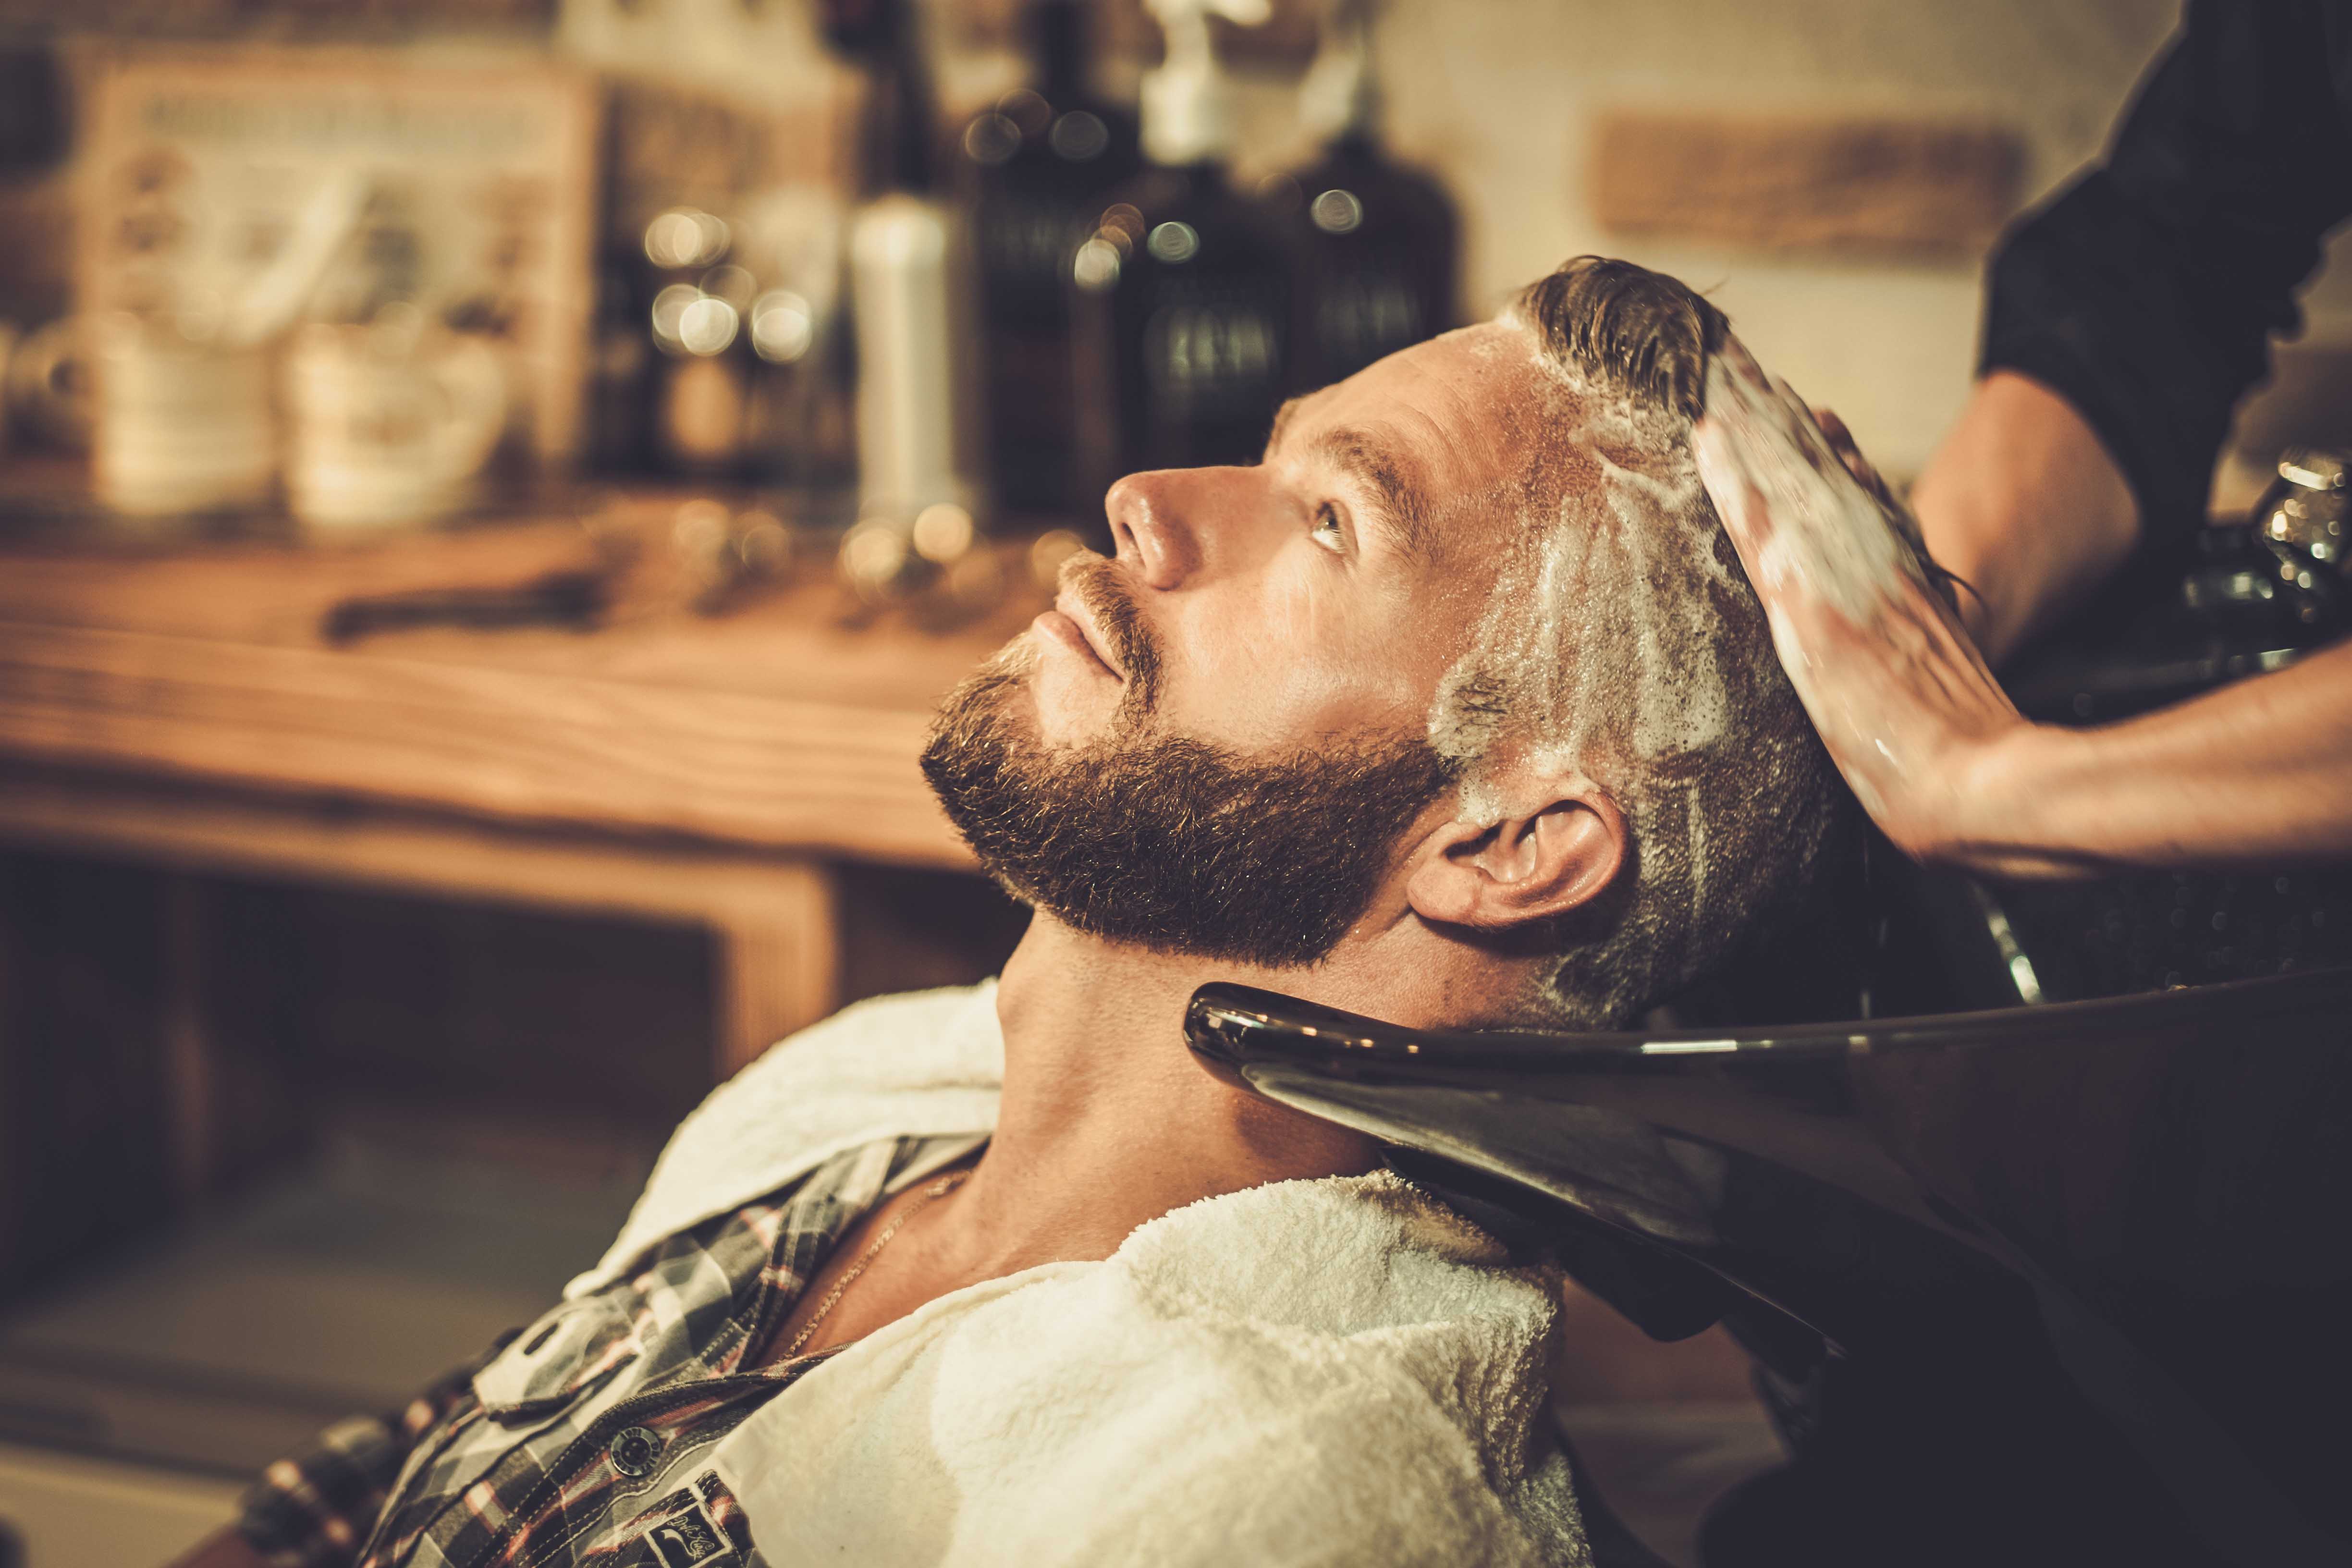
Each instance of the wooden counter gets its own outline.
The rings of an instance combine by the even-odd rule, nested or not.
[[[331,550],[236,541],[173,548],[0,538],[0,841],[133,857],[194,871],[284,876],[707,923],[722,945],[720,1073],[837,1005],[840,960],[835,864],[849,860],[961,869],[971,862],[920,779],[916,762],[937,698],[1040,607],[1022,590],[982,622],[941,633],[856,610],[822,561],[712,616],[696,613],[670,532],[680,498],[640,495],[571,514]],[[547,573],[614,563],[612,606],[595,630],[413,628],[334,645],[320,629],[332,607],[354,595],[521,584]]]

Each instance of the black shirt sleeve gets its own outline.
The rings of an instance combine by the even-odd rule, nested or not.
[[[2212,471],[2236,400],[2267,371],[2268,336],[2300,324],[2293,290],[2318,264],[2320,237],[2352,209],[2352,143],[2345,119],[2352,67],[2352,6],[2323,0],[2189,0],[2183,25],[2140,87],[2106,157],[2010,233],[1993,258],[1981,372],[2008,367],[2061,393],[2097,432],[2128,481],[2141,509],[2146,550],[2165,556],[2186,551],[2202,520]]]

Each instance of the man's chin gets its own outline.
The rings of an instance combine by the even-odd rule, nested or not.
[[[1116,729],[1080,743],[1058,744],[1039,700],[1037,731],[1028,729],[1029,695],[1017,661],[992,662],[945,700],[922,763],[935,794],[983,866],[1019,898],[1055,911],[1064,924],[1112,943],[1276,968],[1313,963],[1328,953],[1369,903],[1401,831],[1448,780],[1444,765],[1417,737],[1363,751],[1318,750],[1265,761],[1246,760],[1195,740]]]

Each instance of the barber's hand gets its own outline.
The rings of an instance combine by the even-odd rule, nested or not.
[[[1894,843],[1921,859],[1965,858],[1990,836],[1979,828],[2000,810],[1982,787],[2001,744],[2031,730],[1998,686],[1926,566],[1916,524],[1837,424],[1829,431],[1787,386],[1769,378],[1735,339],[1714,357],[1695,443],[1699,471],[1769,616],[1779,654],[1831,755],[1865,807]]]

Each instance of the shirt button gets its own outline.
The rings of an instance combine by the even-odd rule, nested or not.
[[[651,1431],[641,1426],[631,1426],[619,1431],[609,1444],[608,1454],[614,1469],[625,1478],[643,1478],[651,1471],[661,1449],[661,1440]]]

